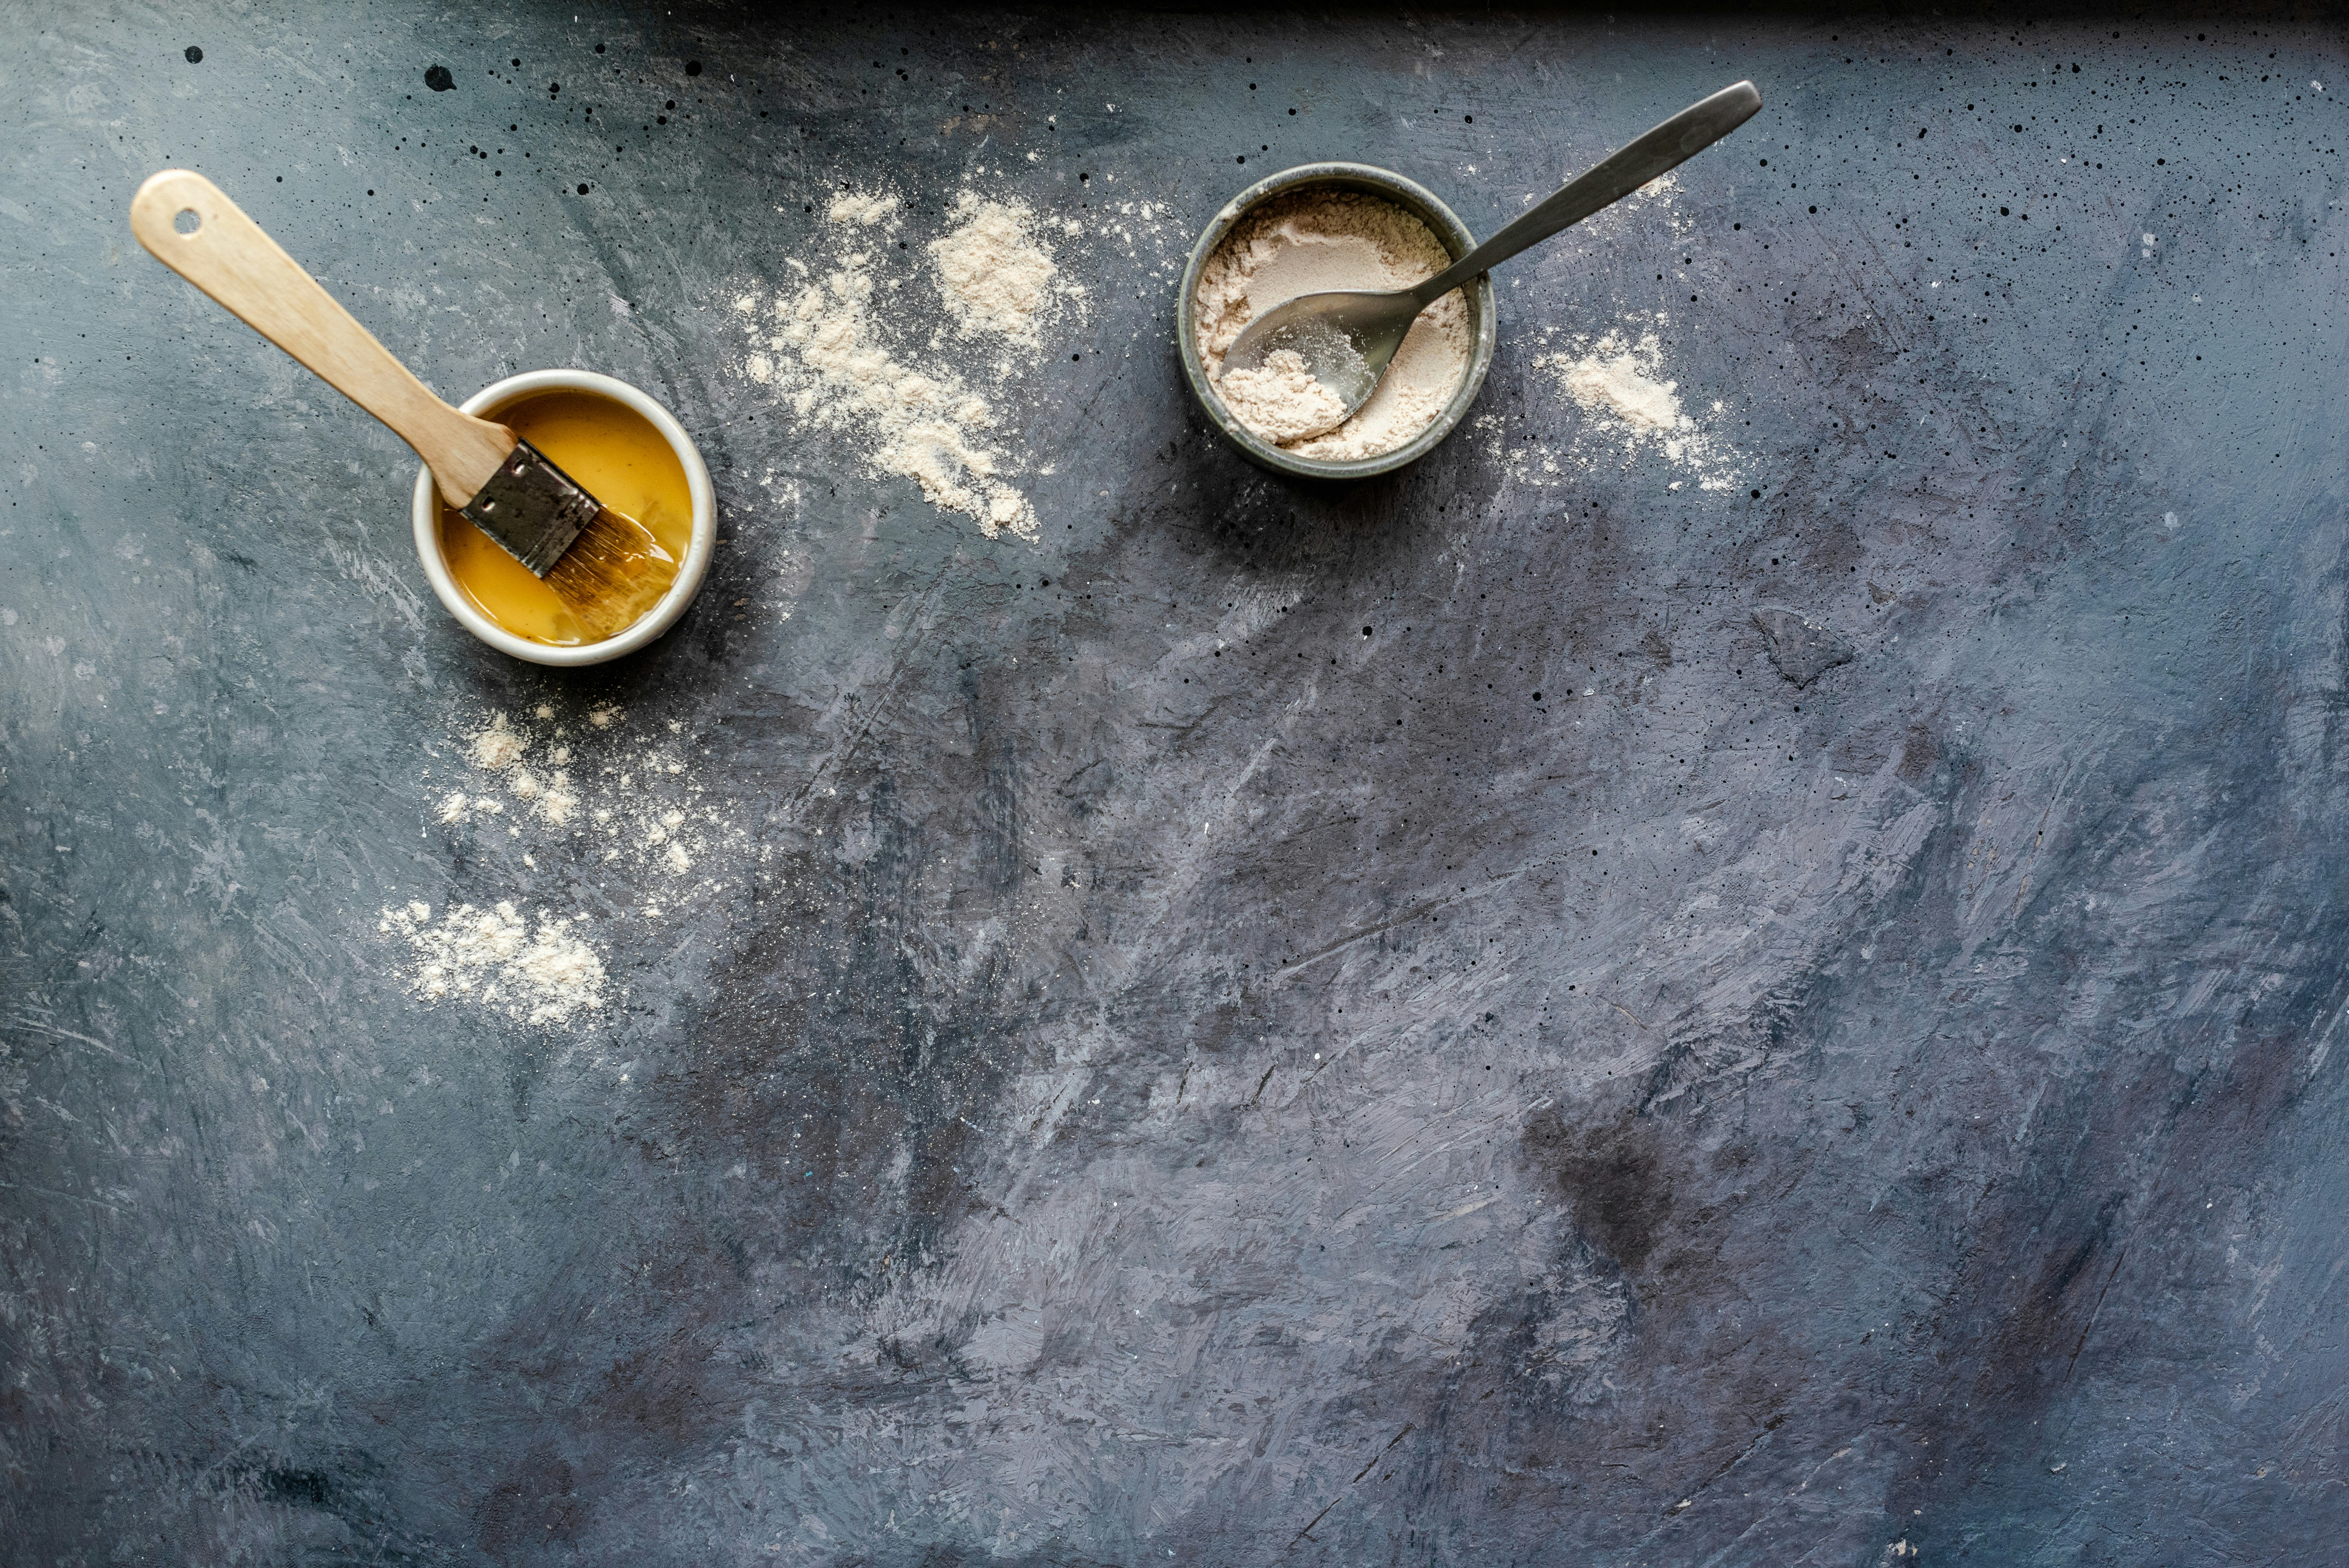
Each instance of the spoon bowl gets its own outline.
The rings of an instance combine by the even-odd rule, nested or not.
[[[1423,308],[1411,292],[1336,291],[1298,296],[1251,322],[1224,357],[1224,374],[1263,368],[1282,352],[1291,353],[1344,407],[1344,414],[1306,435],[1319,435],[1343,422],[1371,397]]]

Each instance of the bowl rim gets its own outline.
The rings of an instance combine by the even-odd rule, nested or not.
[[[1477,242],[1463,222],[1433,192],[1402,174],[1374,165],[1347,160],[1326,160],[1296,166],[1261,179],[1228,201],[1199,233],[1178,286],[1175,345],[1187,386],[1211,421],[1251,459],[1269,469],[1307,479],[1355,480],[1393,471],[1423,458],[1457,427],[1480,392],[1496,346],[1495,294],[1488,273],[1462,286],[1471,298],[1475,327],[1468,370],[1435,418],[1408,442],[1390,451],[1360,459],[1336,460],[1304,457],[1272,445],[1242,424],[1214,388],[1196,348],[1195,300],[1199,273],[1230,230],[1247,213],[1273,197],[1317,185],[1358,190],[1394,199],[1426,222],[1455,260],[1468,253]]]
[[[659,402],[630,384],[596,372],[552,367],[506,377],[480,390],[460,406],[462,412],[482,416],[536,394],[561,391],[585,392],[608,397],[645,418],[666,438],[685,471],[691,505],[691,524],[686,558],[672,586],[650,611],[613,638],[571,647],[552,646],[525,639],[496,624],[476,607],[449,571],[438,544],[439,498],[429,466],[419,464],[410,501],[412,531],[419,561],[441,606],[479,640],[513,657],[543,665],[569,668],[595,665],[635,652],[657,639],[680,619],[705,578],[716,545],[715,493],[705,461],[682,425]]]

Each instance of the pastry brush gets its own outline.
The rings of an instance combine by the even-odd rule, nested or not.
[[[675,581],[678,564],[638,521],[601,503],[510,428],[463,413],[435,396],[212,182],[193,171],[171,170],[150,176],[133,197],[129,216],[135,237],[156,257],[388,427],[413,449],[430,469],[440,496],[553,589],[595,640],[614,636],[652,606]]]

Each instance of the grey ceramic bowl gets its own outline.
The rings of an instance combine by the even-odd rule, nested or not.
[[[1481,275],[1464,287],[1473,339],[1469,368],[1445,407],[1429,426],[1403,446],[1371,458],[1343,461],[1306,458],[1282,449],[1253,433],[1236,418],[1209,380],[1197,348],[1195,300],[1200,273],[1234,225],[1250,211],[1273,197],[1316,186],[1361,191],[1389,199],[1422,219],[1455,260],[1472,249],[1476,240],[1444,202],[1417,183],[1392,171],[1365,164],[1332,161],[1297,166],[1255,183],[1230,201],[1206,227],[1195,245],[1180,285],[1176,316],[1177,350],[1189,387],[1210,419],[1253,460],[1270,469],[1311,479],[1352,480],[1390,472],[1418,459],[1446,437],[1472,406],[1489,368],[1495,345],[1495,296],[1489,275]]]

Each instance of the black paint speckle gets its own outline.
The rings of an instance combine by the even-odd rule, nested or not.
[[[184,57],[188,63],[194,64],[202,62],[204,57],[202,49],[195,46],[188,46],[184,51]]]
[[[429,67],[424,74],[424,80],[427,86],[435,92],[451,91],[456,85],[452,74],[447,67],[436,64]]]

